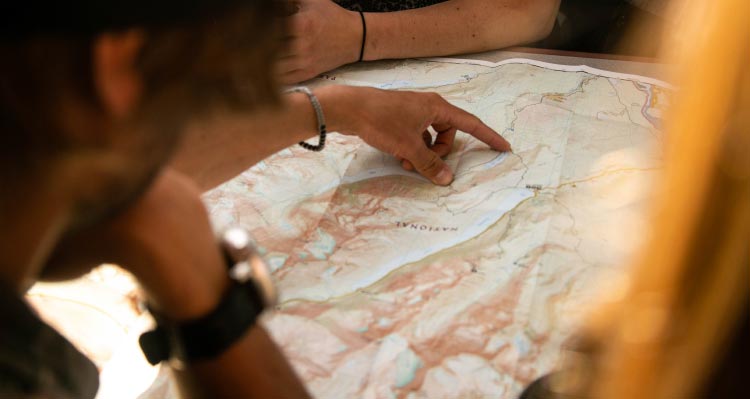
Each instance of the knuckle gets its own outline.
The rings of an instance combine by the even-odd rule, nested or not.
[[[302,54],[308,57],[313,53],[313,43],[310,41],[306,40],[300,43],[300,54]]]
[[[301,54],[300,53],[299,56],[295,59],[294,66],[294,70],[297,70],[306,69],[308,65],[307,66],[308,62],[307,57]]]
[[[419,169],[424,172],[429,174],[438,172],[441,167],[441,160],[439,156],[434,152],[430,151],[430,156],[424,160],[424,163],[420,165]]]
[[[290,73],[295,71],[299,69],[298,63],[295,59],[294,61],[284,62],[286,63],[281,64],[279,69],[284,73]]]
[[[287,27],[288,33],[294,36],[299,36],[304,18],[299,15],[300,14],[296,14],[289,17],[287,21]]]
[[[434,104],[439,104],[443,102],[444,101],[442,97],[438,94],[434,92],[429,92],[431,93],[427,93],[427,96],[428,100]]]
[[[307,17],[305,13],[301,13],[296,16],[294,26],[294,32],[300,35],[303,35],[309,32],[312,28],[312,23],[311,19]]]
[[[393,154],[402,158],[407,159],[416,159],[418,156],[420,151],[425,144],[420,140],[409,140],[407,141],[403,141],[395,145],[393,149]]]

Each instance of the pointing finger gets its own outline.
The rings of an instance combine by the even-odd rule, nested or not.
[[[473,136],[498,151],[510,151],[511,149],[509,142],[475,116],[459,108],[452,105],[445,100],[439,97],[438,106],[438,117],[432,124],[446,124],[465,132]]]

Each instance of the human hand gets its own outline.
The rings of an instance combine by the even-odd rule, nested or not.
[[[217,305],[223,294],[228,282],[226,267],[212,231],[206,211],[200,197],[201,192],[188,177],[167,170],[159,176],[142,196],[121,214],[103,224],[96,225],[68,236],[59,242],[43,274],[55,274],[59,278],[70,277],[85,272],[102,263],[115,263],[129,271],[136,277],[148,295],[151,305],[169,318],[176,320],[192,319],[207,313]]]
[[[286,42],[286,48],[277,64],[280,75],[280,82],[284,84],[291,84],[306,80],[345,64],[356,62],[359,58],[362,36],[362,25],[358,13],[346,10],[330,0],[299,0],[296,5],[298,10],[288,17],[289,36]]]
[[[396,156],[406,170],[415,170],[436,184],[447,185],[453,181],[453,173],[442,159],[451,152],[457,130],[461,130],[475,137],[497,151],[511,151],[509,143],[475,116],[452,105],[437,94],[400,91],[388,91],[370,88],[342,86],[328,86],[316,90],[316,94],[321,101],[330,131],[358,135],[371,146]],[[432,138],[428,130],[431,126],[438,134],[433,143]]]

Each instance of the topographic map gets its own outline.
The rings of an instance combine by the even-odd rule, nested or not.
[[[622,264],[636,243],[634,232],[643,229],[642,203],[649,196],[648,181],[661,162],[659,120],[667,101],[667,88],[648,79],[518,60],[495,64],[458,63],[454,60],[388,62],[348,67],[323,77],[314,84],[347,84],[437,92],[456,105],[477,115],[511,142],[514,153],[496,153],[466,134],[460,134],[452,154],[445,159],[455,172],[455,181],[448,187],[438,187],[399,166],[396,160],[375,150],[355,138],[334,135],[323,153],[310,153],[300,148],[287,149],[205,196],[217,224],[240,224],[250,229],[267,261],[273,266],[281,292],[281,307],[266,323],[314,394],[321,398],[418,398],[515,397],[526,383],[554,366],[562,340],[569,334],[597,271]]]
[[[668,85],[647,78],[519,59],[495,63],[449,59],[377,62],[346,67],[314,80],[310,85],[349,84],[400,90],[437,91],[455,105],[474,113],[511,142],[514,153],[499,153],[461,132],[446,162],[455,170],[455,181],[448,187],[439,187],[400,167],[396,160],[371,148],[357,138],[332,134],[324,151],[316,154],[297,147],[282,151],[204,196],[217,228],[239,224],[249,229],[273,271],[281,293],[281,304],[263,320],[313,394],[320,398],[515,398],[526,384],[554,367],[564,341],[571,336],[604,277],[620,273],[645,231],[644,207],[662,162],[660,122],[671,92]],[[148,392],[169,392],[161,378]],[[31,293],[38,302],[45,298],[42,287]],[[147,387],[157,372],[143,372]]]

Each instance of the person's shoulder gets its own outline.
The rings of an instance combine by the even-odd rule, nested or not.
[[[0,397],[13,397],[36,396],[62,398],[93,398],[98,388],[98,372],[93,363],[82,354],[69,342],[52,328],[40,320],[28,304],[11,289],[0,287]]]

